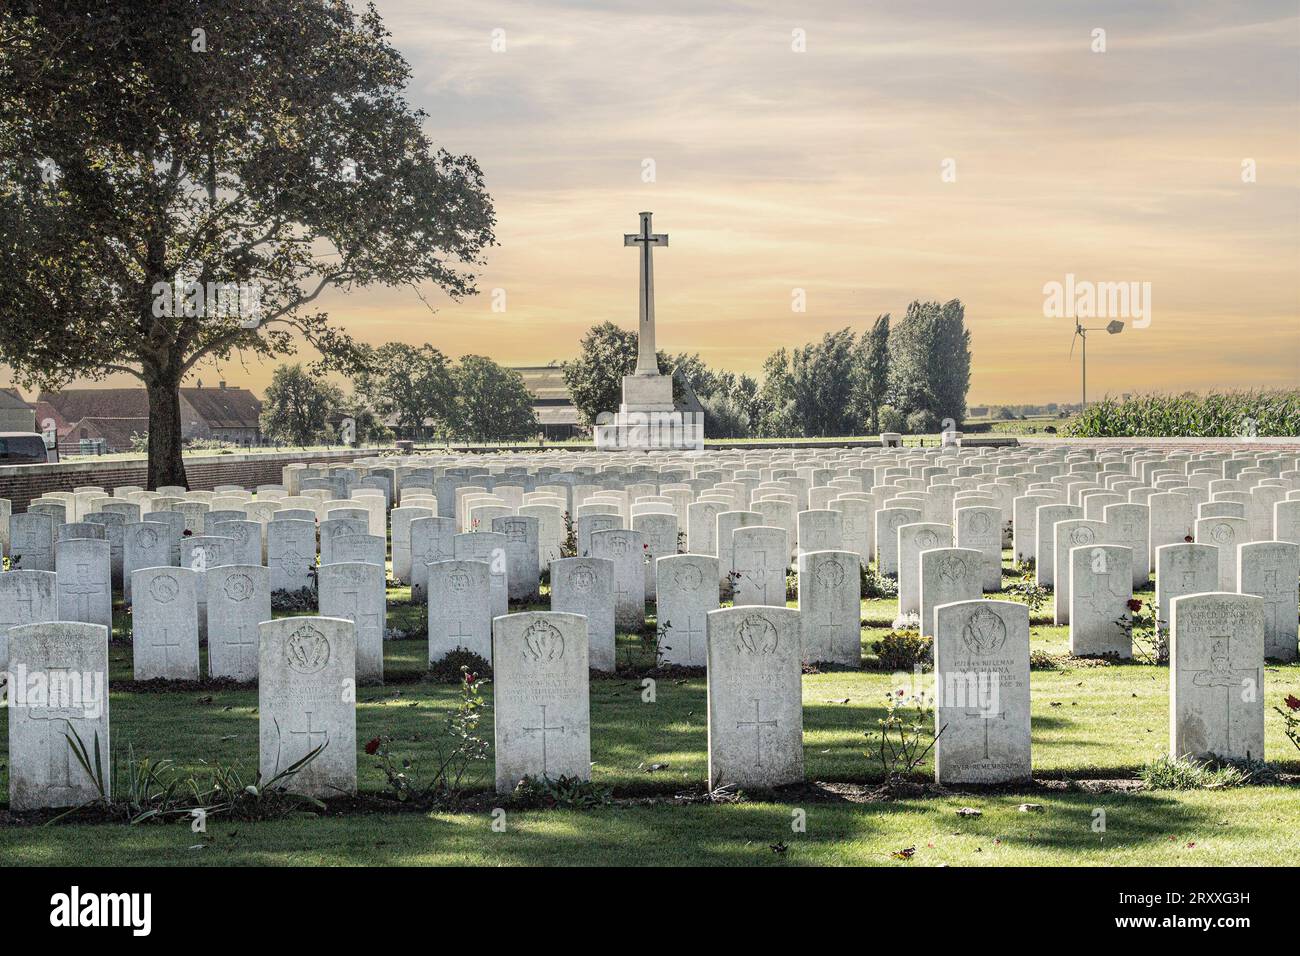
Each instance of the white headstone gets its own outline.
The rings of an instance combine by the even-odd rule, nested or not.
[[[717,558],[710,555],[692,553],[659,558],[657,570],[658,593],[657,624],[663,661],[667,664],[686,667],[705,667],[707,660],[707,614],[719,608]]]
[[[1067,561],[1070,572],[1070,653],[1078,657],[1114,655],[1125,660],[1132,656],[1131,639],[1120,621],[1127,622],[1131,615],[1127,605],[1132,598],[1132,571],[1133,549],[1117,545],[1098,545],[1071,548]]]
[[[452,559],[454,555],[454,520],[449,517],[430,517],[412,520],[410,527],[412,558],[411,585],[413,602],[423,602],[427,600],[428,564]]]
[[[937,633],[934,645],[935,682],[937,690],[935,725],[939,735],[935,745],[935,777],[940,784],[991,784],[1030,779],[1032,770],[1030,700],[1030,649],[1028,608],[1019,602],[972,600],[938,606],[935,613]]]
[[[8,633],[12,627],[57,620],[57,575],[49,571],[15,570],[0,574],[0,673],[9,668]]]
[[[551,612],[526,612],[497,617],[493,622],[494,721],[496,791],[510,793],[524,777],[556,779],[563,777],[590,779],[590,724],[587,621],[579,615]]]
[[[206,573],[206,595],[209,619],[208,634],[208,671],[211,678],[227,678],[240,682],[256,681],[259,653],[259,625],[272,619],[269,569],[258,565],[231,565],[209,569]]]
[[[70,738],[79,738],[94,765],[97,753],[110,799],[112,778],[108,683],[108,628],[98,624],[60,621],[16,626],[9,631],[11,687],[8,692],[9,755],[9,809],[16,811],[79,805],[100,798],[100,792],[75,755]]]
[[[355,629],[351,621],[325,617],[287,617],[260,624],[258,711],[259,725],[259,768],[264,784],[281,775],[318,748],[322,748],[315,758],[279,784],[292,791],[323,799],[355,793],[357,787],[355,704]]]
[[[983,572],[983,554],[973,549],[945,547],[921,551],[919,557],[920,570],[919,631],[922,636],[935,636],[935,609],[945,604],[978,600],[982,595],[981,579]]]
[[[1211,545],[1218,548],[1219,568],[1219,581],[1218,590],[1226,592],[1235,590],[1237,583],[1237,571],[1236,564],[1239,545],[1249,541],[1248,524],[1244,518],[1230,517],[1199,518],[1196,523],[1195,543]]]
[[[741,788],[774,787],[803,781],[803,742],[800,627],[798,610],[763,606],[722,608],[708,614],[708,659],[707,664],[709,791],[726,786]]]
[[[464,649],[491,662],[491,598],[490,567],[485,561],[445,560],[430,563],[427,567],[428,605],[428,652],[430,665],[436,664],[453,651]]]
[[[60,620],[112,626],[112,596],[110,584],[110,544],[105,540],[77,538],[62,541],[56,546],[55,569],[58,576],[58,609]]]
[[[984,506],[957,507],[955,512],[956,544],[957,548],[974,550],[980,553],[981,584],[983,592],[996,592],[1001,590],[1002,564],[1002,540],[1001,513],[999,508]]]
[[[592,533],[591,557],[610,559],[614,565],[614,585],[616,627],[623,632],[638,632],[645,624],[645,580],[644,567],[645,557],[642,538],[639,532],[626,529],[618,529]]]
[[[10,517],[10,550],[11,566],[21,570],[44,571],[54,572],[54,521],[49,515],[30,512]]]
[[[1170,688],[1170,752],[1176,757],[1264,760],[1264,625],[1263,600],[1257,596],[1220,592],[1181,596],[1172,601]]]
[[[1263,541],[1239,545],[1237,592],[1259,596],[1263,602],[1264,628],[1264,654],[1267,659],[1290,662],[1300,659],[1297,646],[1297,624],[1300,608],[1300,546],[1289,542]]]
[[[1157,549],[1156,597],[1157,607],[1157,618],[1167,634],[1170,621],[1171,599],[1185,595],[1214,591],[1218,589],[1218,555],[1215,546],[1190,543],[1163,545]]]
[[[1054,612],[1054,623],[1058,626],[1068,625],[1070,618],[1070,588],[1071,584],[1069,554],[1074,548],[1108,544],[1108,529],[1104,522],[1082,519],[1071,519],[1056,523],[1054,528],[1053,561],[1055,572],[1054,589],[1055,593]]]
[[[859,557],[856,552],[836,550],[802,552],[798,564],[798,603],[802,640],[802,660],[811,663],[830,663],[857,668],[861,666],[861,619],[860,615],[861,583]]]
[[[921,579],[920,553],[929,550],[952,547],[952,530],[950,525],[931,522],[921,522],[900,526],[897,533],[897,551],[899,563],[898,582],[899,615],[914,614],[920,615]]]
[[[269,524],[267,530],[268,567],[270,571],[272,591],[298,591],[311,586],[316,565],[316,527],[314,521],[295,519],[281,519],[278,515]]]
[[[540,554],[539,549],[539,526],[536,518],[513,514],[493,518],[490,530],[503,535],[508,574],[509,600],[523,602],[533,602],[539,599]]]
[[[614,673],[616,666],[614,564],[611,560],[599,558],[570,558],[551,562],[551,611],[584,616],[587,620],[589,647],[588,657],[590,669]]]
[[[134,675],[136,680],[168,679],[197,681],[200,675],[197,589],[200,575],[186,568],[156,567],[136,570],[133,574],[133,592],[135,596],[131,616]]]
[[[781,528],[758,526],[737,528],[733,535],[734,606],[761,605],[786,608],[787,602],[787,571],[789,564],[790,545],[785,530]]]
[[[364,684],[382,683],[384,675],[383,645],[386,622],[386,598],[384,569],[374,564],[355,562],[323,565],[319,568],[319,609],[323,616],[352,621],[355,625],[356,653],[355,675],[358,682]]]

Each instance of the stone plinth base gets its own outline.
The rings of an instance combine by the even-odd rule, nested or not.
[[[702,413],[670,411],[621,411],[616,414],[602,415],[592,431],[596,447],[603,450],[652,451],[663,450],[694,451],[703,450],[704,430]]]
[[[624,376],[622,380],[622,403],[620,411],[624,414],[643,412],[674,412],[672,377],[657,374]]]

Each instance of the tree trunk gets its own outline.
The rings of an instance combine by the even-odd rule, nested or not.
[[[179,370],[168,370],[146,378],[149,411],[147,490],[169,485],[188,487],[181,451],[182,447],[181,419],[178,388],[180,380]]]

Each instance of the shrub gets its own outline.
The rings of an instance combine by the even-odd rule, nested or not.
[[[898,409],[890,405],[881,405],[879,412],[879,428],[881,432],[889,432],[902,433],[906,428],[907,423],[905,415]]]
[[[491,676],[492,670],[490,664],[480,656],[473,652],[463,648],[456,648],[431,665],[429,669],[430,678],[440,683],[457,683],[462,681],[465,673],[477,674],[480,678]]]
[[[877,656],[879,669],[889,671],[911,671],[918,667],[924,671],[930,670],[932,662],[932,640],[928,637],[922,637],[916,631],[892,631],[886,636],[872,644],[872,649]]]
[[[860,584],[862,597],[866,599],[889,599],[897,596],[897,582],[893,579],[880,573],[873,567],[860,565]]]
[[[932,412],[926,409],[919,409],[907,415],[906,422],[906,432],[913,435],[929,434],[939,430],[939,421],[937,416]]]
[[[315,612],[317,608],[317,593],[316,588],[311,586],[296,590],[277,589],[271,593],[271,603],[273,611],[294,612]]]
[[[888,783],[894,783],[914,773],[933,748],[943,728],[933,733],[929,732],[930,718],[934,703],[922,693],[910,695],[900,689],[887,695],[885,716],[880,719],[874,749],[866,755],[875,759]]]

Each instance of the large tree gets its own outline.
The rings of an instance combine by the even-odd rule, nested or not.
[[[580,343],[580,352],[577,358],[563,364],[563,375],[573,401],[585,424],[594,424],[601,413],[617,412],[622,400],[622,378],[634,374],[637,361],[638,333],[607,321],[591,327]],[[708,369],[697,354],[670,355],[659,349],[655,355],[660,374],[674,374],[674,400],[681,400],[681,388],[676,372],[684,375],[701,398],[711,395],[715,386],[715,373]]]
[[[365,348],[364,370],[354,379],[358,393],[381,419],[391,419],[397,428],[412,432],[422,427],[428,419],[433,421],[433,427],[444,434],[448,432],[455,412],[456,387],[451,364],[442,352],[430,345],[414,346],[393,342],[374,348]]]
[[[803,434],[813,436],[839,436],[851,433],[854,429],[852,410],[855,379],[854,359],[856,335],[848,328],[832,333],[826,333],[820,342],[808,344],[792,352],[790,371],[792,379],[795,420],[802,423]]]
[[[531,395],[518,371],[505,368],[490,359],[475,354],[462,357],[456,368],[457,408],[454,427],[458,438],[475,441],[509,441],[536,437],[538,426]]]
[[[341,411],[344,400],[341,389],[312,375],[299,364],[279,366],[275,369],[264,396],[260,423],[263,434],[271,440],[304,446],[325,441],[331,437],[327,432],[327,419],[330,413]]]
[[[59,0],[19,0],[0,6],[0,298],[0,357],[25,385],[54,388],[73,380],[125,372],[141,380],[149,393],[149,486],[184,483],[178,386],[204,360],[289,354],[302,339],[320,352],[323,366],[356,370],[353,342],[312,304],[325,289],[431,282],[453,298],[474,292],[474,269],[493,240],[494,215],[476,160],[434,148],[421,129],[426,117],[403,99],[410,72],[373,7],[355,13],[345,0]],[[209,284],[237,284],[247,295],[238,310],[215,303]]]
[[[964,420],[970,375],[970,335],[964,324],[964,309],[960,301],[955,299],[945,303],[916,301],[910,304],[903,319],[894,325],[889,340],[890,361],[889,366],[890,390],[893,405],[908,416],[923,411],[936,426],[946,418],[958,425]]]
[[[890,319],[890,314],[883,314],[876,319],[870,331],[861,336],[858,345],[858,379],[856,391],[855,411],[873,434],[880,431],[879,415],[881,406],[886,402],[888,391]]]

